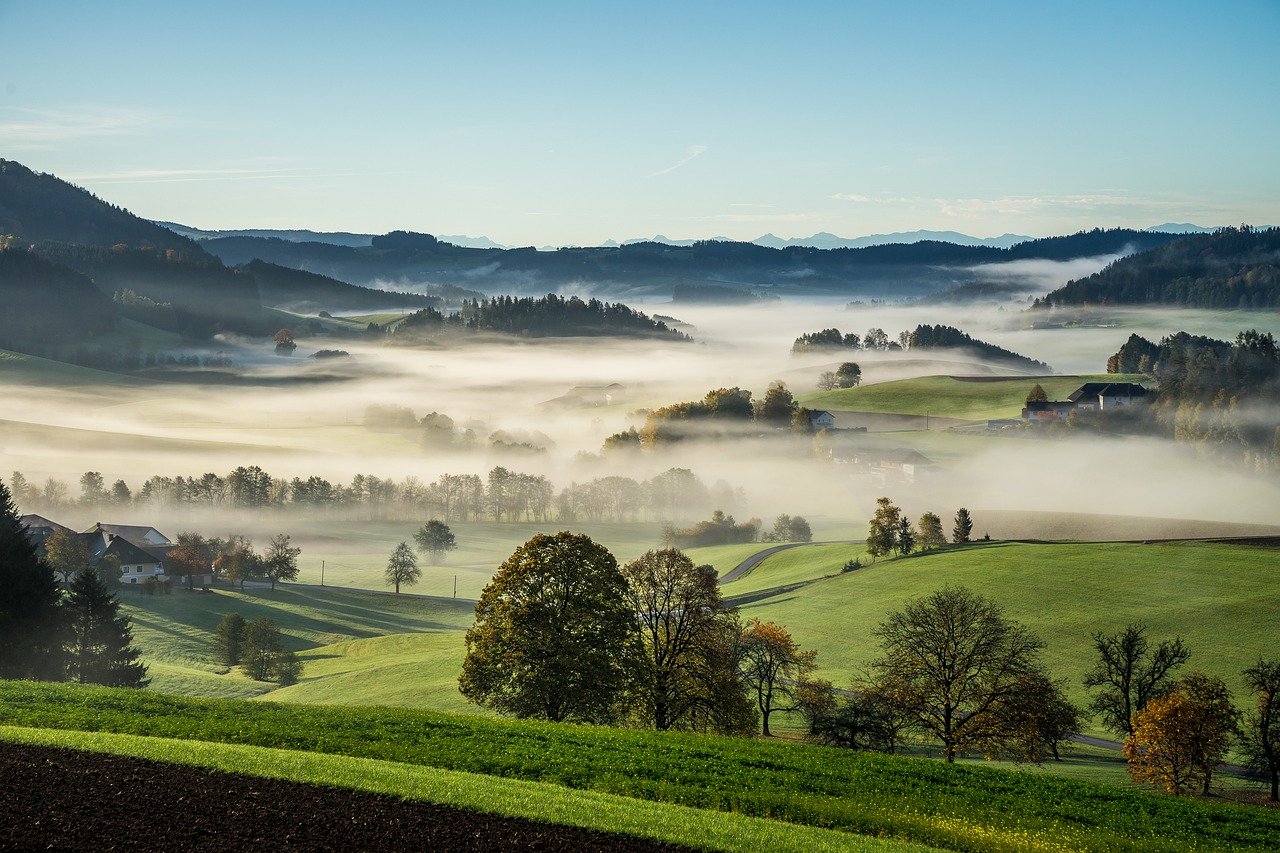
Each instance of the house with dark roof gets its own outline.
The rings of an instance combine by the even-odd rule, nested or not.
[[[36,548],[38,555],[43,558],[45,554],[44,542],[56,532],[61,531],[73,532],[68,528],[44,517],[32,514],[20,516],[20,523],[27,537]]]
[[[85,533],[103,532],[122,537],[133,543],[160,546],[172,545],[173,543],[170,539],[153,527],[148,526],[105,524],[97,522]]]
[[[1149,391],[1141,384],[1125,382],[1119,383],[1091,382],[1083,385],[1069,396],[1068,400],[1076,405],[1078,410],[1113,410],[1117,408],[1148,402]]]
[[[1147,404],[1153,393],[1140,384],[1125,382],[1090,382],[1082,385],[1063,401],[1032,401],[1027,403],[1022,411],[1022,420],[1034,423],[1049,422],[1066,419],[1075,411],[1113,411],[1121,408]]]
[[[28,515],[21,518],[24,531],[43,557],[45,540],[58,530],[74,533],[84,541],[92,565],[97,565],[104,557],[114,557],[120,561],[122,585],[137,585],[152,577],[163,579],[165,575],[165,557],[175,543],[155,528],[143,525],[122,525],[97,523],[81,534],[42,516]],[[208,586],[214,581],[211,566],[209,572],[192,576],[193,585]]]
[[[102,525],[96,525],[93,529],[82,534],[89,550],[92,563],[97,564],[104,558],[110,556],[119,560],[121,568],[121,585],[131,585],[141,583],[149,577],[164,577],[163,552],[153,547],[133,542],[123,536],[108,532],[102,529]]]

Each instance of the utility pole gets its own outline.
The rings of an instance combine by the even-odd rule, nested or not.
[[[325,566],[325,561],[322,559],[321,583],[320,584],[323,588],[324,584]]]
[[[454,578],[453,598],[456,599],[457,597],[457,576],[455,573]]]

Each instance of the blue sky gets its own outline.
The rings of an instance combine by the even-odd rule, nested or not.
[[[209,228],[289,227],[376,232],[402,228],[445,234],[484,234],[509,245],[571,245],[645,236],[754,238],[768,231],[786,237],[828,231],[847,236],[919,228],[1045,235],[1099,225],[1280,223],[1280,2],[1150,3],[448,3],[88,3],[0,0],[0,155],[70,179],[142,215]]]

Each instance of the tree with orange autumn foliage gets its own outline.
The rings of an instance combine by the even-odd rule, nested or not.
[[[1224,758],[1237,727],[1239,714],[1232,704],[1229,691],[1222,679],[1200,673],[1193,673],[1181,679],[1167,695],[1150,700],[1145,707],[1134,715],[1134,730],[1122,748],[1133,781],[1154,784],[1175,795],[1181,794],[1192,783],[1199,782],[1203,794],[1209,794],[1213,770]]]
[[[772,622],[752,619],[744,626],[740,640],[740,669],[750,691],[754,693],[762,721],[762,734],[767,737],[771,736],[770,715],[776,711],[794,710],[796,703],[796,692],[816,666],[816,651],[801,651],[785,627]]]

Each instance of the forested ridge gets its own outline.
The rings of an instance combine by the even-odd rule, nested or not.
[[[1257,229],[1243,226],[1223,229],[1213,233],[1187,235],[1168,244],[1117,260],[1096,274],[1070,282],[1033,304],[1037,309],[1065,306],[1151,304],[1214,309],[1280,308],[1280,228]]]
[[[50,241],[98,246],[109,246],[120,244],[177,250],[192,255],[204,255],[203,251],[196,242],[102,200],[85,190],[49,174],[37,173],[15,161],[0,159],[0,235],[12,235],[30,242]]]
[[[504,296],[464,301],[459,311],[448,314],[429,308],[410,315],[395,328],[394,338],[405,340],[450,328],[474,331],[490,331],[535,337],[558,336],[606,336],[653,337],[687,340],[687,336],[648,316],[621,303],[609,303],[593,298],[584,300],[576,296],[566,298],[550,294],[539,298]]]

